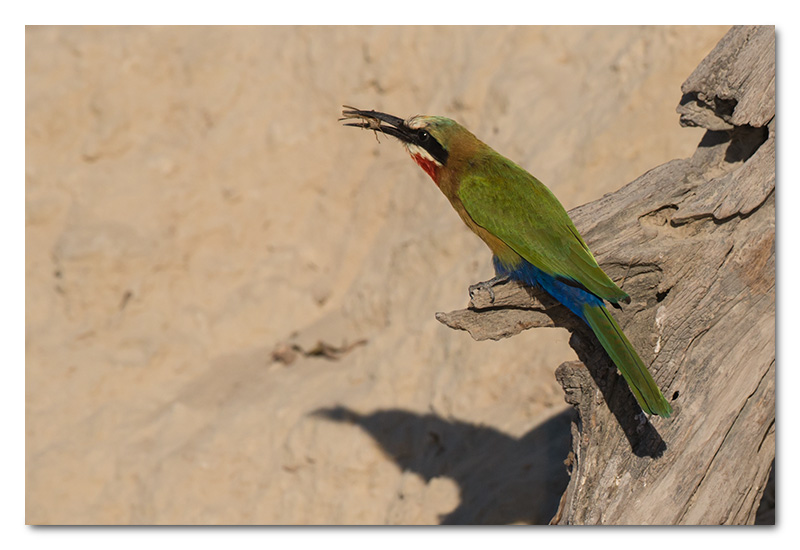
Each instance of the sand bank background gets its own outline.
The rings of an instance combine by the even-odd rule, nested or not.
[[[559,362],[574,357],[561,329],[529,331],[507,341],[478,343],[437,323],[433,314],[465,306],[469,284],[492,276],[489,252],[452,212],[446,200],[393,140],[339,126],[341,103],[398,114],[442,114],[458,119],[491,146],[536,174],[570,208],[613,191],[659,163],[692,154],[703,130],[679,128],[676,112],[681,83],[728,29],[720,27],[201,28],[27,28],[26,39],[26,518],[29,523],[180,523],[359,524],[547,522],[567,481],[563,460],[568,452],[570,414],[552,374]]]

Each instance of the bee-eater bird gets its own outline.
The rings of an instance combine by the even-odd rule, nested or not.
[[[543,289],[587,323],[622,374],[639,404],[646,413],[669,417],[672,409],[635,350],[605,306],[604,299],[615,305],[631,299],[601,269],[562,205],[547,187],[518,165],[496,152],[455,121],[441,116],[416,116],[404,119],[372,110],[361,110],[346,106],[341,120],[361,119],[344,125],[379,131],[400,140],[416,163],[430,176],[468,227],[488,245],[492,252],[496,278],[478,285],[490,290],[493,284],[511,278]]]

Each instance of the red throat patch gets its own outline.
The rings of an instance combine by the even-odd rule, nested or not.
[[[435,162],[424,157],[421,155],[417,154],[415,155],[411,155],[414,160],[432,179],[438,185],[437,177],[437,173],[438,167]]]

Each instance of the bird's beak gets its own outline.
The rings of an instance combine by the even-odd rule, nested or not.
[[[413,133],[406,125],[404,120],[398,117],[384,113],[372,110],[361,110],[345,105],[340,120],[360,119],[360,122],[350,123],[346,123],[345,126],[350,126],[378,131],[395,137],[405,143],[411,143]]]

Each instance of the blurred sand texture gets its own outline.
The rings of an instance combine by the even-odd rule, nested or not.
[[[492,276],[489,250],[464,227],[443,196],[393,139],[340,126],[341,104],[399,115],[441,114],[457,119],[497,150],[527,168],[552,189],[568,209],[616,190],[653,166],[692,154],[703,130],[680,128],[676,112],[682,82],[724,34],[728,27],[27,27],[26,36],[26,521],[32,524],[356,524],[547,523],[565,486],[570,413],[552,373],[560,362],[573,358],[564,330],[542,328],[502,342],[476,342],[437,323],[433,314],[465,306],[468,285]]]

